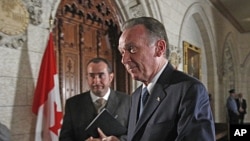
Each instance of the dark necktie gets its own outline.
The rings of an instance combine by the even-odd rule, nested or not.
[[[102,109],[103,109],[106,103],[106,100],[104,98],[100,98],[95,101],[95,106],[98,114]]]
[[[145,89],[144,87],[141,94],[140,105],[140,112],[139,116],[142,114],[144,107],[147,101],[149,96],[149,93],[146,86]]]

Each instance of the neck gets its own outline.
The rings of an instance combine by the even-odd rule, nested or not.
[[[160,61],[156,67],[156,68],[151,75],[147,81],[143,81],[144,85],[146,85],[147,86],[153,79],[156,75],[163,67],[167,62],[168,64],[168,60],[164,59],[161,60],[163,61]]]

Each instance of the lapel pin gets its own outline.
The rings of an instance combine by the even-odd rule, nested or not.
[[[158,96],[156,100],[160,102],[160,98]]]

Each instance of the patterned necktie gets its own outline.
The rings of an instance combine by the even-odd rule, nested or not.
[[[102,109],[103,109],[106,103],[106,100],[104,98],[100,98],[95,101],[95,106],[98,114]]]
[[[145,89],[144,87],[141,94],[140,105],[140,112],[139,116],[141,116],[142,113],[145,105],[147,101],[149,96],[149,93],[146,86]]]

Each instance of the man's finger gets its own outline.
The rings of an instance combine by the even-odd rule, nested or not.
[[[98,132],[100,136],[100,138],[106,138],[106,136],[100,128],[97,128]]]
[[[90,137],[86,140],[84,141],[92,141],[93,139],[92,135],[91,137]]]

